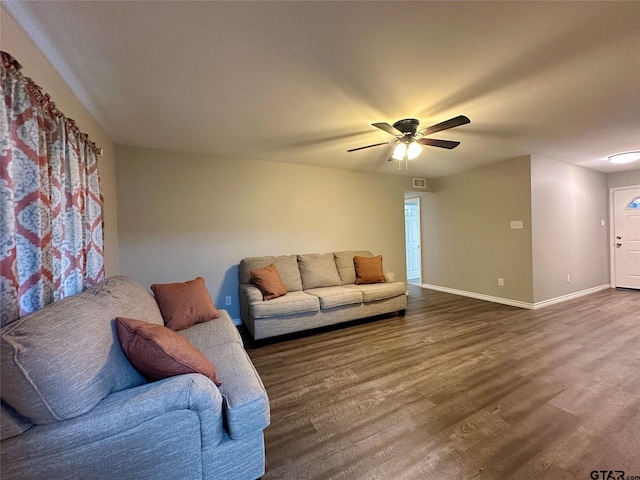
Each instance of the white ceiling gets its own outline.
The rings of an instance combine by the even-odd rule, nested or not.
[[[4,0],[4,4],[112,139],[119,144],[217,155],[226,158],[277,161],[387,173],[400,173],[395,162],[388,163],[391,147],[382,146],[347,154],[346,149],[394,139],[390,135],[372,127],[371,122],[391,122],[408,117],[420,118],[423,128],[463,113],[473,123],[430,136],[462,142],[455,151],[428,147],[410,164],[408,174],[434,178],[495,161],[533,154],[610,173],[639,167],[638,163],[621,167],[603,161],[611,153],[640,149],[640,2],[381,2],[165,1],[16,2]]]

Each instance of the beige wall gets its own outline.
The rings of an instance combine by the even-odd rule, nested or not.
[[[433,193],[421,197],[422,265],[422,283],[524,302],[532,302],[530,157],[521,157],[434,180]],[[522,220],[525,226],[522,230],[510,230],[510,220]],[[497,283],[498,276],[504,278],[505,284],[501,288]]]
[[[22,73],[26,76],[30,77],[48,93],[59,109],[68,117],[74,119],[81,130],[89,135],[90,140],[105,151],[99,158],[99,169],[104,200],[105,248],[105,271],[107,276],[117,274],[119,264],[118,247],[115,160],[114,145],[112,141],[83,106],[54,68],[45,58],[24,32],[15,22],[5,8],[1,7],[0,15],[1,23],[1,48],[13,56],[23,66]]]
[[[630,177],[628,172],[618,177],[535,156],[525,156],[435,180],[434,193],[421,197],[423,264],[423,283],[525,303],[532,305],[604,285],[609,282],[608,237],[608,183]],[[510,230],[510,220],[524,220],[524,230]],[[504,288],[497,285],[497,277],[505,278]]]
[[[399,278],[405,278],[403,197],[410,178],[280,163],[226,160],[209,156],[125,147],[116,148],[121,272],[146,284],[183,281],[202,275],[217,306],[227,309],[234,318],[239,318],[237,287],[237,265],[243,257],[300,253],[321,253],[352,249],[367,249],[382,255],[384,268],[395,272]],[[224,296],[233,296],[233,306],[224,307]]]
[[[640,168],[635,169],[623,172],[610,173],[607,177],[607,183],[609,188],[616,188],[620,187],[640,185]]]
[[[532,194],[531,201],[532,217],[533,299],[535,303],[559,297],[609,283],[608,224],[608,195],[607,174],[532,155],[531,164],[531,174]],[[570,283],[567,282],[566,275],[570,275]]]

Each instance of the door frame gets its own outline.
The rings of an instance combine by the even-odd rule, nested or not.
[[[636,185],[631,185],[620,187],[609,188],[609,239],[608,243],[610,255],[610,284],[611,288],[616,288],[615,253],[614,243],[615,233],[615,215],[614,192],[619,191],[635,189],[640,188],[640,184]]]
[[[418,209],[418,234],[419,256],[419,283],[422,284],[422,230],[421,207],[421,203],[420,196],[416,196],[412,197],[405,197],[403,206],[409,204],[417,205]],[[405,264],[407,263],[407,259],[406,250],[405,248]],[[405,228],[405,243],[406,241],[406,226]],[[407,272],[407,282],[408,280],[408,270]]]

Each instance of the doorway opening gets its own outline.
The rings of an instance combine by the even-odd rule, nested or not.
[[[421,245],[420,222],[420,198],[405,199],[405,232],[407,283],[420,285],[422,276],[421,267]]]

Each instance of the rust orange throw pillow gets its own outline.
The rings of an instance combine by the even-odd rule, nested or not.
[[[272,263],[266,267],[250,271],[250,281],[254,284],[262,291],[264,300],[270,300],[285,295],[287,292],[286,287],[274,263]]]
[[[197,323],[205,322],[220,317],[220,313],[216,308],[205,285],[204,277],[198,277],[193,280],[182,283],[158,284],[150,285],[166,326],[172,330],[177,331],[185,329]]]
[[[370,258],[368,257],[354,256],[354,264],[356,275],[356,284],[361,284],[384,283],[385,279],[382,264],[382,255]]]
[[[134,319],[117,317],[116,321],[117,331],[121,346],[125,354],[134,367],[143,375],[152,380],[158,380],[176,375],[192,373],[200,373],[212,380],[217,385],[221,385],[216,368],[206,356],[179,334],[164,326]]]

